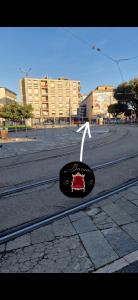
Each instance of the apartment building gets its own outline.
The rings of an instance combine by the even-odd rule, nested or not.
[[[67,121],[71,117],[73,121],[73,119],[77,114],[77,110],[79,106],[80,102],[80,81],[76,80],[70,80],[66,78],[50,79],[46,77],[40,79],[36,78],[28,78],[28,77],[20,80],[21,101],[25,104],[32,104],[34,117],[33,122],[37,123],[42,122],[46,122],[50,121],[54,122],[64,120],[62,121]]]
[[[81,94],[80,98],[80,102],[81,102],[86,98],[88,94]]]
[[[17,96],[15,92],[12,91],[5,87],[0,87],[0,106],[4,106],[2,105],[7,104],[14,103],[16,100],[16,96]]]
[[[83,101],[82,101],[80,106],[84,107],[82,108],[86,107],[85,111],[85,115],[83,115],[83,117],[88,119],[90,122],[98,117],[102,117],[106,118],[111,116],[109,115],[108,110],[108,106],[117,102],[113,96],[113,86],[107,85],[103,85],[105,86],[97,86],[95,90],[91,91]]]

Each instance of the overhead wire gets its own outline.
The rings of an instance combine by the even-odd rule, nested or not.
[[[85,44],[87,44],[91,50],[96,50],[102,54],[107,58],[114,62],[115,63],[116,63],[118,70],[120,74],[122,80],[124,81],[124,79],[119,63],[121,62],[130,60],[138,58],[138,56],[131,57],[129,58],[115,59],[107,54],[102,50],[100,49],[102,48],[97,48],[95,44],[93,45],[92,45],[87,41],[81,38],[75,33],[75,34],[70,30],[64,27],[62,27],[62,29],[68,32],[73,36],[80,41]]]

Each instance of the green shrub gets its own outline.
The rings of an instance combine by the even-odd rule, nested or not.
[[[9,126],[2,127],[2,129],[8,129],[9,131],[13,131],[18,130],[16,131],[22,130],[26,130],[27,127],[27,130],[31,130],[33,128],[31,126],[19,125],[17,125],[17,127],[13,125],[11,125]]]

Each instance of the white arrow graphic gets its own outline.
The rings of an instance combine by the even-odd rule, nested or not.
[[[91,138],[90,127],[89,122],[87,122],[79,128],[76,132],[78,132],[82,130],[84,128],[85,128],[83,134],[81,145],[80,156],[80,161],[82,161],[83,151],[85,136],[87,131],[88,131],[88,135],[90,139]]]

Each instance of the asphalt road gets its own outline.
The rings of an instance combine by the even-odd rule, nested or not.
[[[58,182],[49,184],[49,185],[33,189],[0,199],[0,232],[11,227],[28,221],[32,219],[58,212],[64,209],[86,201],[91,197],[100,192],[110,189],[119,184],[138,175],[138,158],[134,158],[119,164],[105,169],[97,170],[95,174],[96,181],[95,186],[91,194],[84,198],[68,198],[61,193]],[[2,160],[0,160],[0,191],[14,185],[58,176],[61,168],[70,161],[79,161],[80,149],[80,145],[82,136],[81,134],[77,136],[77,141],[78,145],[71,145],[71,135],[73,135],[75,143],[75,139],[76,133],[72,131],[65,131],[60,128],[58,132],[51,128],[49,135],[49,141],[52,141],[52,130],[53,130],[53,137],[56,136],[55,131],[60,137],[64,132],[64,146],[70,142],[70,147],[59,149],[55,146],[55,150],[39,152],[33,154],[23,155]],[[102,163],[120,158],[124,156],[138,152],[138,141],[137,137],[138,133],[138,127],[134,126],[106,126],[111,132],[101,134],[91,140],[87,138],[84,147],[83,162],[87,164],[91,167]]]

